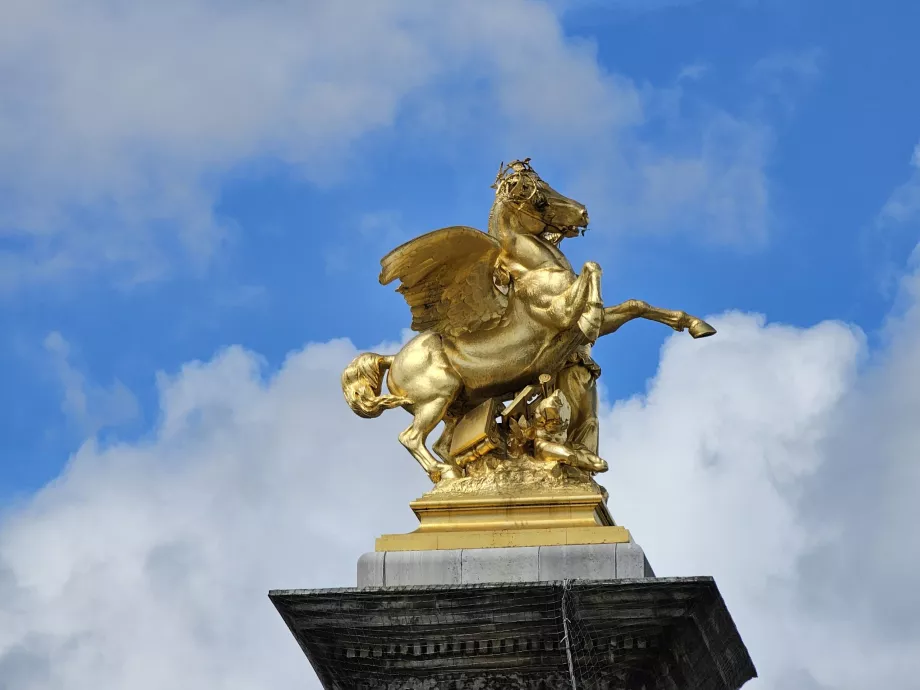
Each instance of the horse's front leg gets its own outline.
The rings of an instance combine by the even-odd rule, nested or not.
[[[639,318],[650,308],[647,303],[637,300],[629,300],[618,305],[605,308],[603,314],[603,322],[600,332],[601,336],[613,333],[626,323],[634,319]]]
[[[551,300],[548,311],[553,322],[563,330],[570,328],[576,324],[592,344],[599,336],[603,323],[603,303],[601,295],[601,277],[602,271],[599,265],[593,262],[587,262],[584,266],[581,275],[577,276],[568,288]]]
[[[640,300],[629,300],[618,305],[606,308],[604,312],[604,321],[600,331],[600,336],[615,332],[623,324],[636,318],[642,318],[665,324],[679,332],[687,329],[693,338],[709,337],[717,332],[713,327],[701,319],[682,311],[665,309],[652,306]]]

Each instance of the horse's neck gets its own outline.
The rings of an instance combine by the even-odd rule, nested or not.
[[[499,231],[498,231],[500,219],[502,203],[496,199],[493,203],[490,209],[488,220],[487,233],[498,240]]]
[[[532,270],[543,268],[558,268],[571,271],[571,266],[563,253],[554,245],[535,234],[528,232],[521,227],[518,217],[519,212],[513,205],[501,202],[495,202],[490,213],[488,229],[489,235],[498,240],[510,261],[519,265],[519,269]]]
[[[558,246],[539,236],[528,236],[527,239],[532,240],[532,247],[536,249],[535,253],[541,257],[543,264],[541,267],[556,267],[562,269],[572,271],[571,265],[564,253],[558,247]]]

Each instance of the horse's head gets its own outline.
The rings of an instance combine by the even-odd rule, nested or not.
[[[501,207],[512,208],[517,232],[539,235],[554,243],[558,243],[562,238],[578,236],[588,225],[588,214],[584,205],[559,193],[542,180],[530,165],[529,158],[501,166],[493,187],[496,191],[495,209]],[[497,229],[490,227],[490,234],[496,235]]]

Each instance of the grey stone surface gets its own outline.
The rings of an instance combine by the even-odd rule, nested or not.
[[[572,690],[737,690],[757,672],[712,578],[644,578],[608,580],[354,589],[272,591],[268,595],[309,659],[325,690]]]
[[[597,545],[572,545],[540,547],[540,559],[539,580],[590,579],[614,579],[618,577],[617,572],[616,544],[601,544]]]
[[[432,551],[385,552],[384,586],[429,585],[446,585],[461,584],[461,560],[462,552],[458,550],[436,550]]]
[[[461,550],[462,570],[462,584],[477,584],[493,582],[533,582],[539,580],[539,547],[509,547],[507,548],[467,549]]]
[[[366,553],[359,557],[357,565],[357,582],[359,587],[385,586],[385,563],[386,553],[382,552],[371,552]]]
[[[616,544],[616,578],[636,578],[653,577],[654,575],[642,549],[639,545],[634,542]]]
[[[358,587],[471,584],[511,582],[531,582],[573,579],[594,580],[653,577],[653,572],[640,546],[633,542],[621,544],[579,545],[478,549],[390,552],[365,554],[358,560]]]

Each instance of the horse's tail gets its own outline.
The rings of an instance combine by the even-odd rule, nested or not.
[[[364,353],[357,356],[343,371],[341,380],[344,396],[351,409],[358,415],[364,418],[376,418],[385,410],[405,405],[411,402],[408,398],[389,394],[381,395],[383,374],[392,364],[393,356],[384,356],[373,353]]]

